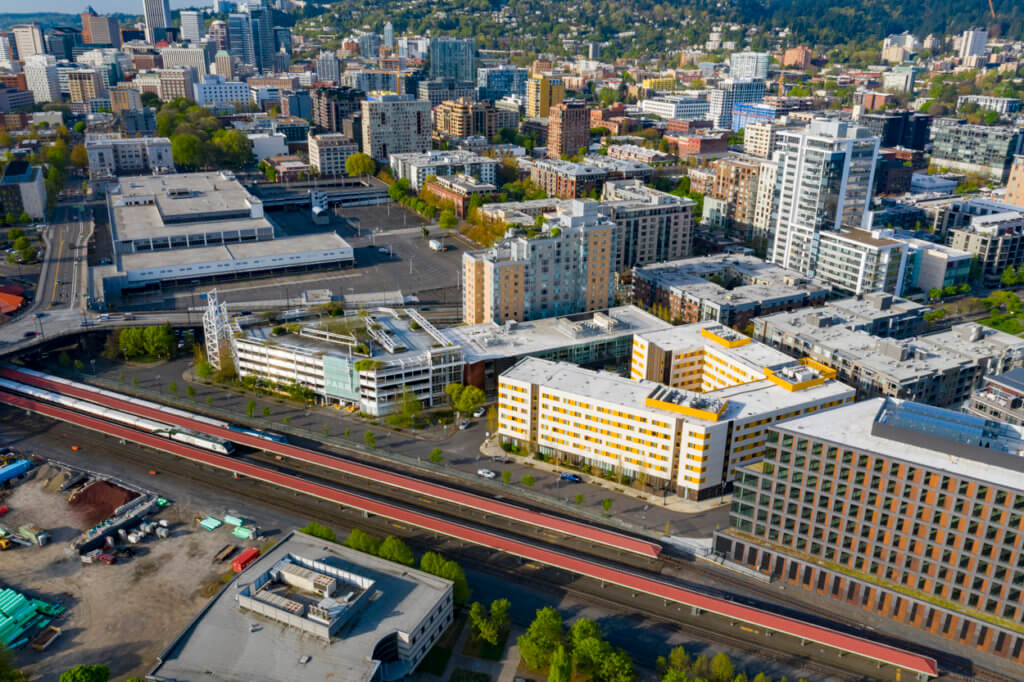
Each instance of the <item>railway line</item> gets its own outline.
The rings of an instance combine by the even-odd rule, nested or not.
[[[784,638],[864,658],[885,667],[885,678],[898,679],[901,671],[915,674],[922,679],[935,676],[939,670],[935,659],[889,645],[704,593],[656,578],[571,555],[491,530],[482,530],[461,523],[342,490],[235,458],[220,455],[146,433],[24,396],[0,391],[0,400],[15,406],[158,449],[201,464],[326,501],[451,537],[460,541],[515,555],[536,563],[549,566],[632,592],[635,598],[641,595],[689,609],[692,616],[712,617],[766,636],[780,635]],[[252,446],[270,451],[279,444],[254,439]],[[234,441],[244,444],[245,435],[236,433]],[[611,538],[604,535],[596,544],[607,544]],[[496,513],[485,509],[477,509],[483,513]],[[532,526],[535,519],[524,523]],[[616,533],[621,538],[636,541]]]

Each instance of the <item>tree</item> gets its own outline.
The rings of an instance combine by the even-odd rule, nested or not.
[[[108,682],[110,674],[107,666],[99,665],[78,665],[62,673],[58,682]]]
[[[428,458],[432,463],[436,464],[440,464],[443,460],[443,456],[441,448],[436,447],[431,450]]]
[[[271,411],[269,407],[264,407],[262,411],[262,415],[265,419],[266,418],[270,417]]]
[[[206,164],[206,152],[204,144],[200,138],[192,134],[175,135],[172,141],[172,157],[176,166],[185,169],[198,169]]]
[[[84,121],[77,121],[73,126],[74,133],[81,134],[85,131],[86,126]]]
[[[246,412],[248,417],[251,418],[253,417],[257,406],[255,400],[249,400],[246,406]]]
[[[449,209],[446,209],[441,212],[439,224],[442,229],[455,229],[458,225],[458,221],[453,211]]]
[[[572,662],[564,646],[560,644],[552,655],[550,660],[550,664],[547,678],[548,682],[571,682],[572,678]]]
[[[84,144],[79,143],[74,146],[71,151],[70,160],[71,165],[79,169],[83,169],[88,167],[88,157]]]
[[[480,602],[473,603],[470,610],[469,615],[473,636],[492,645],[497,645],[503,632],[508,628],[510,602],[506,599],[492,601],[489,610]]]
[[[13,246],[14,249],[20,251],[24,250],[30,247],[30,243],[27,237],[21,236],[14,241]],[[13,214],[11,217],[13,223]]]
[[[374,175],[377,169],[375,161],[368,155],[364,153],[356,153],[348,157],[345,164],[346,174],[351,177],[362,177]]]
[[[186,385],[186,395],[192,400],[194,400],[196,396],[196,392],[195,388],[191,385]]]
[[[162,326],[155,326],[147,327],[142,330],[142,341],[145,354],[154,358],[170,358],[177,346],[177,340],[172,327],[169,323]]]
[[[411,567],[415,565],[415,558],[410,548],[400,539],[389,535],[381,544],[376,554],[381,558]]]
[[[635,672],[633,662],[627,653],[622,649],[615,649],[606,652],[601,661],[598,673],[597,678],[606,682],[632,682],[635,678]]]
[[[942,298],[942,289],[936,288],[930,288],[928,295],[930,300],[936,301]]]
[[[584,503],[585,499],[584,495],[581,493],[579,493],[574,496],[573,500],[575,504],[580,505]]]
[[[496,433],[498,428],[498,414],[497,409],[493,406],[489,407],[486,415],[488,432],[492,434]]]
[[[169,384],[168,388],[169,392],[173,394],[177,394],[178,390],[178,384],[173,381]]]
[[[711,679],[717,682],[731,682],[734,675],[734,667],[729,656],[724,653],[720,652],[713,657],[710,663],[710,673]]]
[[[517,642],[522,659],[531,669],[540,671],[546,669],[551,664],[553,655],[562,642],[563,630],[562,617],[556,609],[550,607],[546,607],[537,611],[535,619],[530,625],[525,633],[518,638]]]
[[[691,661],[689,654],[685,648],[685,647],[680,646],[675,648],[670,652],[669,659],[669,664],[672,669],[680,670],[681,671],[689,668]]]
[[[316,522],[312,522],[300,530],[305,534],[332,542],[336,542],[337,538],[333,530]]]
[[[532,488],[535,483],[535,478],[530,474],[528,474],[523,477],[522,482],[525,485]]]
[[[607,514],[610,510],[613,505],[613,498],[604,498],[601,503],[603,509]]]
[[[450,383],[445,388],[445,392],[448,396],[454,409],[458,412],[464,414],[469,414],[476,410],[485,402],[486,396],[483,391],[474,386],[467,386],[455,383]]]
[[[72,359],[66,350],[61,352],[58,358],[58,364],[64,368],[68,368],[72,366]]]
[[[501,476],[503,483],[507,484],[511,484],[512,475],[510,470],[503,471]]]
[[[347,547],[366,553],[376,555],[381,545],[381,540],[355,527],[350,533],[343,544]]]
[[[375,448],[375,434],[371,431],[367,431],[364,436],[364,440],[367,446],[371,448]]]
[[[251,164],[253,159],[252,142],[245,133],[236,129],[216,131],[211,138],[212,152],[208,152],[207,156],[213,156],[218,164],[234,168],[241,168]]]
[[[413,392],[406,388],[401,394],[399,406],[399,414],[404,423],[413,424],[422,411],[423,406],[420,400],[418,400]]]
[[[1018,276],[1016,270],[1013,265],[1009,265],[1003,272],[1000,277],[1001,284],[1008,287],[1016,284]]]

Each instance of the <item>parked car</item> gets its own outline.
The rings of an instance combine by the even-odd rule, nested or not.
[[[482,468],[477,471],[477,475],[488,479],[494,479],[498,476],[495,472],[485,468]]]
[[[514,462],[512,458],[506,455],[498,455],[492,458],[494,462],[501,463],[505,463],[505,464]]]
[[[484,407],[480,407],[473,413],[473,417],[478,418],[483,417],[486,413],[486,408]]]
[[[581,477],[576,474],[572,473],[563,473],[560,477],[562,480],[575,483],[578,483],[582,481]]]
[[[458,426],[459,431],[463,431],[469,428],[471,424],[471,422],[467,420],[463,420]]]
[[[34,331],[27,331],[23,334],[24,338],[32,338],[38,335],[38,332]]]

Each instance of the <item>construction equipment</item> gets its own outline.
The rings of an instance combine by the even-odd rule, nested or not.
[[[14,545],[11,540],[6,537],[0,537],[0,551],[5,551],[12,548]]]
[[[988,0],[989,5],[991,14],[994,20],[996,18],[996,14],[994,10],[993,0]]]

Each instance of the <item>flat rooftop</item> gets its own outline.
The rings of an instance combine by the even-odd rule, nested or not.
[[[1024,393],[1024,368],[1015,368],[1002,374],[991,376],[987,378],[990,383],[1005,387],[1010,390],[1018,392]]]
[[[1021,449],[1024,444],[1024,430],[941,408],[889,398],[878,398],[845,405],[830,411],[794,418],[772,427],[781,431],[830,441],[861,452],[872,452],[931,469],[974,478],[989,484],[1024,491],[1024,460]],[[987,432],[984,438],[990,447],[972,445]]]
[[[622,337],[668,329],[673,326],[633,305],[615,307],[600,313],[585,313],[500,325],[492,322],[444,329],[441,333],[463,348],[465,362],[470,363],[500,358],[531,355],[573,346],[599,343]]]
[[[452,582],[407,567],[294,531],[288,534],[221,590],[167,649],[149,675],[159,680],[222,682],[226,680],[268,681],[293,680],[336,680],[348,682],[370,681],[379,664],[370,658],[375,646],[386,635],[393,632],[411,633],[451,592]],[[300,556],[373,580],[376,596],[328,643],[308,635],[295,628],[240,609],[235,600],[236,594],[288,555]],[[308,656],[306,664],[298,662]],[[260,627],[252,632],[252,624]]]
[[[125,272],[140,271],[163,267],[178,267],[188,265],[257,259],[271,259],[265,266],[282,266],[293,255],[349,248],[349,244],[335,232],[326,232],[267,240],[182,249],[128,253],[119,255],[120,269]]]

